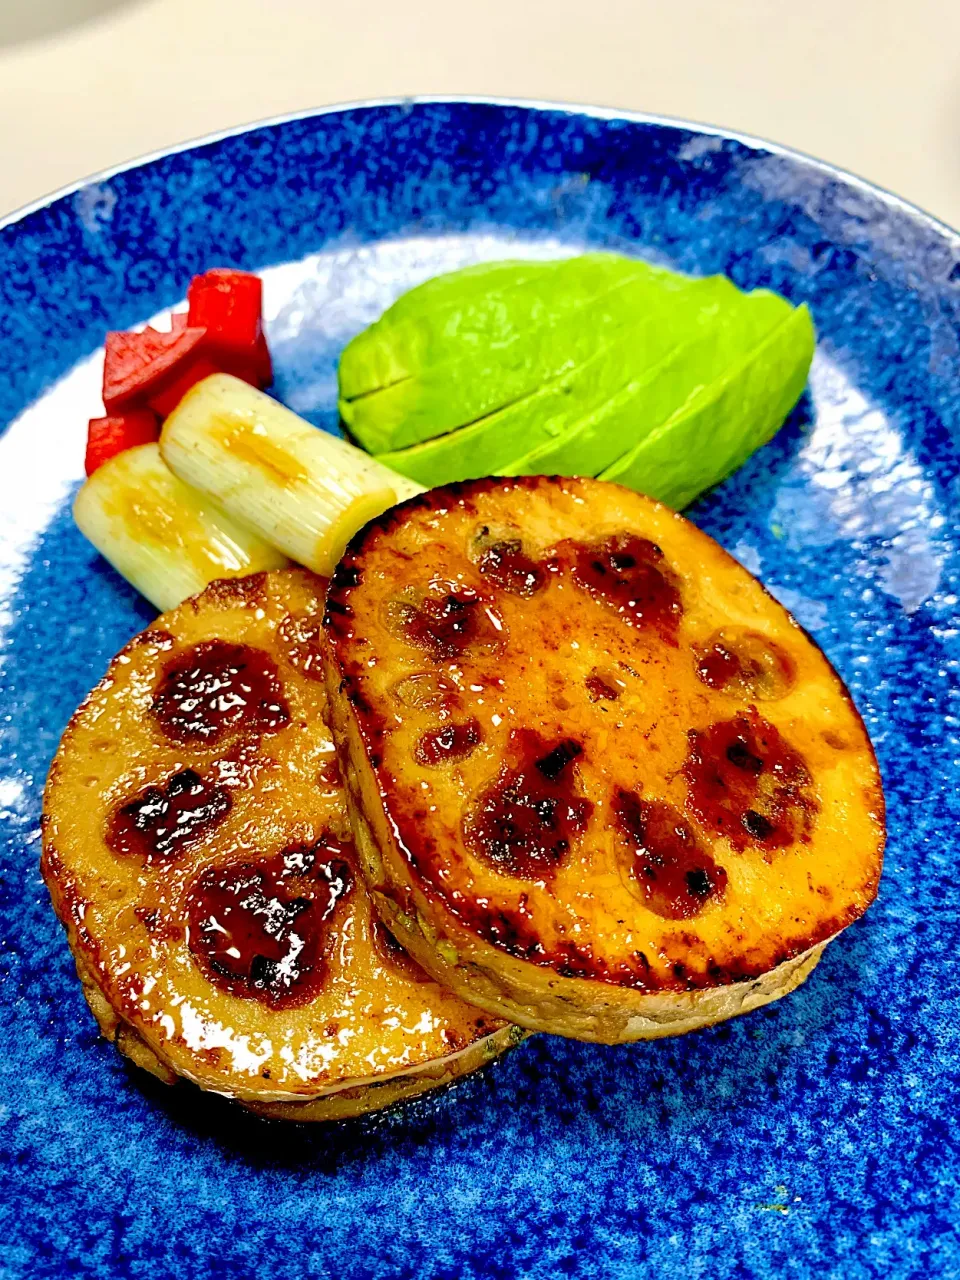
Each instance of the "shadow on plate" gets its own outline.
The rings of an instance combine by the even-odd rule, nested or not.
[[[183,1083],[171,1089],[129,1066],[129,1080],[182,1136],[206,1140],[228,1157],[257,1169],[312,1170],[323,1174],[390,1152],[406,1153],[430,1145],[472,1145],[492,1129],[536,1131],[546,1140],[581,1143],[619,1138],[643,1147],[668,1131],[681,1135],[715,1129],[723,1113],[792,1108],[796,1097],[835,1087],[837,1075],[856,1077],[860,1058],[867,1064],[877,1052],[876,1036],[883,1031],[869,1003],[876,995],[863,987],[872,945],[869,917],[832,945],[808,982],[785,999],[749,1015],[684,1037],[620,1046],[592,1045],[539,1034],[470,1077],[384,1112],[339,1123],[310,1125],[262,1119],[223,1099]]]
[[[174,1129],[211,1141],[229,1155],[256,1169],[308,1169],[329,1174],[358,1158],[365,1161],[385,1147],[427,1145],[446,1132],[468,1127],[477,1112],[490,1105],[490,1094],[498,1092],[505,1059],[498,1059],[468,1076],[418,1097],[371,1114],[337,1122],[301,1123],[263,1118],[218,1095],[205,1092],[184,1081],[170,1088],[129,1064],[125,1064],[131,1085],[162,1111]],[[512,1053],[524,1052],[522,1045]]]

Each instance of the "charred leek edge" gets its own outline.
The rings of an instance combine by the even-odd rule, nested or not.
[[[177,478],[164,463],[157,444],[147,444],[127,450],[106,462],[84,483],[74,503],[74,518],[81,531],[114,568],[162,612],[174,607],[218,578],[242,576],[287,565],[287,559],[268,543],[229,516],[212,501]]]
[[[163,459],[182,480],[214,498],[227,512],[301,564],[323,575],[331,574],[349,538],[368,521],[400,501],[423,491],[422,487],[392,471],[350,444],[315,428],[266,395],[227,374],[215,374],[193,387],[165,422],[160,444]]]

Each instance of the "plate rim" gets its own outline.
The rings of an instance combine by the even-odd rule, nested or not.
[[[904,197],[845,168],[801,150],[749,132],[663,114],[560,100],[484,95],[417,94],[366,98],[285,112],[216,130],[149,151],[79,178],[0,217],[0,232],[87,188],[168,157],[178,155],[259,129],[347,113],[395,107],[409,108],[433,105],[480,105],[557,112],[593,120],[626,122],[687,130],[704,136],[730,139],[751,148],[794,160],[879,199],[883,204],[900,212],[951,243],[960,255],[960,230]]]

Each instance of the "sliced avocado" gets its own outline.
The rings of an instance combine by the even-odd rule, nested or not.
[[[534,441],[539,442],[564,432],[569,422],[605,402],[629,378],[636,352],[656,328],[646,319],[596,352],[589,360],[549,381],[519,401],[458,430],[411,447],[379,455],[379,462],[429,487],[440,483],[489,475],[506,465]]]
[[[597,410],[571,422],[562,435],[546,441],[503,469],[505,474],[542,474],[595,475],[615,462],[701,390],[745,358],[793,313],[789,303],[767,290],[743,295],[724,277],[715,277],[703,283],[713,285],[714,302],[697,312],[678,299],[668,321],[682,337],[654,364],[638,368],[637,376]]]
[[[512,260],[478,264],[431,278],[400,296],[378,320],[356,335],[346,346],[341,355],[338,372],[340,398],[347,400],[378,390],[408,376],[421,367],[419,352],[429,333],[422,320],[429,313],[441,327],[452,313],[469,311],[476,301],[500,294],[532,278],[541,278],[555,269],[558,260]]]
[[[341,406],[341,416],[358,440],[373,453],[407,447],[468,425],[516,401],[586,360],[598,347],[641,319],[683,306],[683,299],[708,295],[723,286],[643,268],[592,295],[581,290],[560,308],[551,294],[556,280],[513,291],[508,336],[498,343],[447,343],[451,356],[427,367],[422,374]],[[731,295],[734,287],[723,281]]]
[[[704,386],[647,436],[600,474],[602,479],[619,482],[680,509],[702,492],[724,479],[775,434],[801,395],[807,379],[815,345],[815,332],[808,308],[801,305],[741,361]]]
[[[564,372],[513,404],[463,428],[412,447],[380,455],[380,461],[401,473],[428,486],[460,479],[475,478],[508,468],[517,457],[565,435],[573,425],[600,411],[678,347],[685,347],[699,298],[709,316],[717,312],[717,299],[728,293],[737,301],[743,298],[729,282],[713,279],[696,282],[698,287],[672,301],[671,307],[651,308],[640,321],[620,331],[574,369]],[[623,441],[610,457],[623,452]]]
[[[685,278],[635,259],[613,254],[591,254],[539,263],[490,264],[436,278],[402,296],[381,318],[349,343],[342,354],[338,371],[340,406],[344,421],[350,423],[352,404],[415,376],[430,375],[437,364],[462,358],[473,351],[485,353],[543,323],[554,323],[570,310],[625,279],[643,275],[676,284]]]

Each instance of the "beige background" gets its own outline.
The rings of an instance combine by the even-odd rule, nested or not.
[[[0,214],[80,177],[165,145],[256,118],[345,100],[415,92],[488,94],[595,102],[727,125],[801,148],[874,180],[960,227],[960,0],[551,0],[150,0],[0,0]]]

